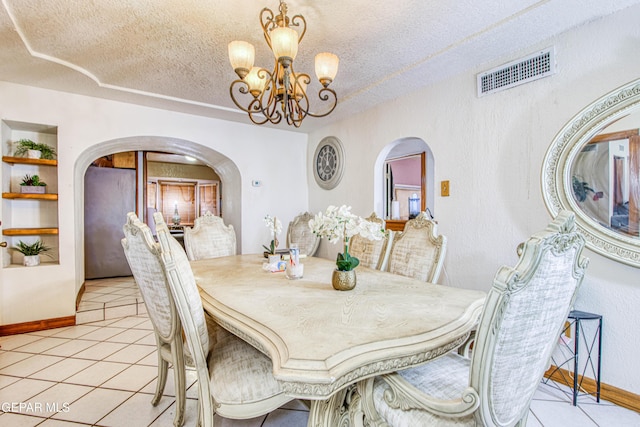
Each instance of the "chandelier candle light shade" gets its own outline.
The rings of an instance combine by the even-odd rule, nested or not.
[[[228,46],[230,62],[239,79],[232,81],[230,88],[230,95],[236,106],[248,114],[252,122],[260,125],[269,122],[277,124],[284,118],[287,124],[299,127],[306,116],[323,117],[331,113],[337,105],[337,94],[328,87],[337,74],[339,60],[337,56],[331,53],[318,53],[315,58],[315,67],[316,75],[322,86],[318,93],[319,100],[328,104],[324,113],[311,113],[307,89],[311,80],[308,74],[295,72],[293,64],[298,51],[298,46],[306,32],[306,19],[301,15],[295,15],[290,19],[287,15],[287,4],[280,0],[279,14],[275,15],[270,9],[264,8],[260,14],[260,21],[266,43],[274,54],[275,61],[272,71],[254,65],[255,49],[253,45],[244,41],[232,41]],[[299,32],[294,29],[299,27]],[[240,101],[245,101],[245,106]]]
[[[359,259],[349,254],[349,242],[351,237],[358,234],[370,240],[381,240],[384,236],[384,231],[379,224],[368,221],[350,212],[351,208],[344,205],[340,207],[329,206],[325,213],[320,212],[309,222],[309,226],[313,233],[321,237],[327,238],[329,242],[335,243],[340,240],[343,245],[343,252],[337,254],[336,269],[333,273],[332,280],[332,286],[337,290],[351,290],[356,284],[355,268],[359,265]]]

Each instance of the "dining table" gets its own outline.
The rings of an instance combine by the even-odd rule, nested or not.
[[[273,374],[284,393],[292,397],[311,401],[308,426],[324,426],[351,425],[354,409],[349,407],[355,396],[357,383],[370,377],[419,365],[455,349],[463,343],[477,323],[485,300],[486,292],[429,283],[400,275],[362,267],[356,268],[357,284],[351,291],[339,291],[332,288],[331,277],[336,265],[334,261],[317,257],[302,258],[303,276],[296,280],[287,279],[284,272],[269,272],[262,267],[265,261],[261,254],[244,254],[190,262],[201,296],[204,309],[223,327],[267,355],[273,363]]]

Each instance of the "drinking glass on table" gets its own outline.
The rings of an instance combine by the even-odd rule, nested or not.
[[[303,266],[300,262],[300,253],[299,248],[297,244],[291,244],[289,250],[289,260],[285,272],[285,276],[289,279],[293,280],[298,279],[303,277]]]

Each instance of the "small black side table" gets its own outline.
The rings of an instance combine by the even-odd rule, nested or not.
[[[601,355],[602,345],[601,341],[602,325],[602,316],[597,314],[590,313],[574,310],[569,313],[568,318],[568,323],[561,333],[564,335],[572,330],[574,331],[573,344],[573,349],[562,339],[562,346],[572,355],[563,362],[559,364],[552,358],[552,362],[556,367],[551,374],[551,376],[557,372],[566,384],[572,384],[572,399],[573,406],[577,406],[577,396],[593,393],[581,392],[583,390],[582,383],[585,377],[585,373],[589,370],[593,377],[596,383],[596,400],[600,403],[600,394],[601,384],[600,380],[601,364]],[[597,327],[591,336],[588,337],[584,330],[583,321],[598,321]],[[587,357],[580,375],[579,374],[579,351],[581,341],[587,352]],[[597,362],[594,368],[595,349],[597,343]],[[566,372],[571,370],[569,378],[566,378]],[[570,369],[561,370],[565,365]]]

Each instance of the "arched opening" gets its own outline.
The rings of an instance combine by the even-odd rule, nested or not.
[[[419,194],[421,210],[425,210],[432,215],[435,215],[434,202],[435,197],[434,166],[434,158],[431,149],[421,138],[408,137],[393,141],[382,149],[376,160],[375,169],[374,186],[375,192],[374,199],[375,209],[378,215],[388,221],[388,226],[393,224],[401,230],[407,218],[392,220],[394,216],[392,205],[392,201],[399,197],[405,198],[409,195]],[[413,179],[411,183],[417,183],[417,186],[394,182],[390,175],[390,163],[395,160],[408,160],[413,158],[420,159],[419,177]],[[408,164],[399,161],[397,165]]]
[[[233,225],[237,234],[238,250],[241,254],[242,229],[241,224],[241,186],[239,169],[229,158],[210,148],[190,141],[174,138],[150,136],[139,136],[116,139],[99,143],[87,149],[78,157],[74,169],[74,186],[76,190],[74,196],[75,234],[75,249],[76,257],[75,262],[76,292],[80,289],[84,279],[85,256],[84,251],[84,176],[91,163],[96,159],[110,154],[128,151],[160,151],[190,156],[198,160],[215,171],[223,184],[222,203],[224,207],[225,222]]]

